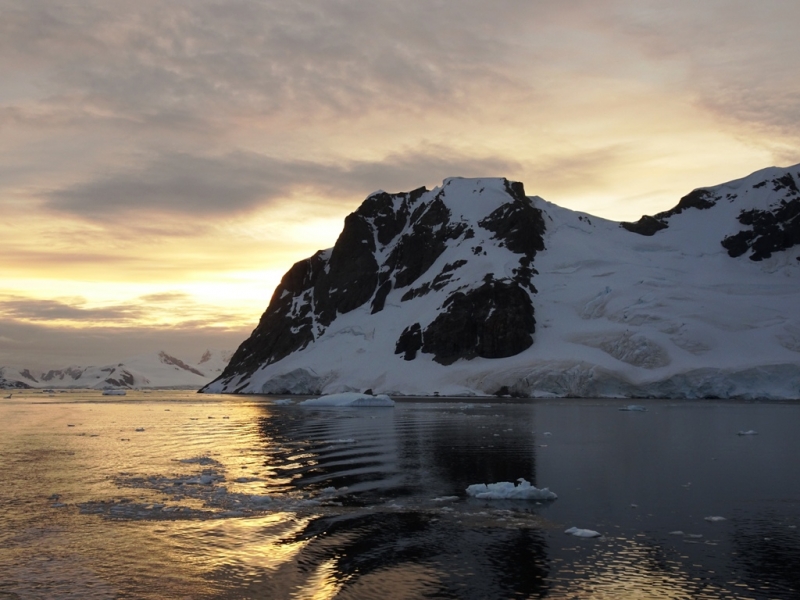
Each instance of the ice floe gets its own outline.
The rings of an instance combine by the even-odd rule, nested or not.
[[[602,534],[596,531],[588,529],[583,529],[575,527],[567,528],[564,533],[571,535],[576,537],[589,538],[601,537]]]
[[[748,430],[746,431],[742,430],[737,433],[737,435],[742,436],[757,435],[757,431],[753,430]]]
[[[554,500],[558,496],[547,488],[537,488],[524,479],[520,478],[517,485],[511,482],[500,482],[487,484],[483,483],[470,485],[466,490],[467,495],[480,499],[489,500]]]
[[[620,407],[619,410],[621,411],[640,412],[644,412],[647,410],[646,407],[639,405],[635,405],[631,404],[633,405],[628,405],[624,407]]]
[[[373,395],[349,392],[333,394],[306,400],[300,403],[302,406],[326,407],[393,407],[396,403],[388,396],[383,394],[374,396]]]
[[[708,516],[704,518],[706,519],[705,520],[709,522],[719,522],[728,520],[724,517],[720,516]]]

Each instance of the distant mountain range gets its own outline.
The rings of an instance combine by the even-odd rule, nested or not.
[[[138,356],[119,363],[100,366],[74,366],[44,371],[34,371],[28,368],[0,367],[0,388],[12,389],[33,388],[89,388],[100,389],[109,387],[122,388],[199,388],[220,375],[232,355],[230,351],[206,350],[197,362],[184,361],[163,351]]]
[[[800,389],[800,167],[768,168],[732,182],[692,191],[672,209],[625,224],[570,210],[526,194],[522,184],[502,179],[447,179],[441,187],[394,194],[376,192],[346,219],[336,245],[294,265],[283,278],[253,334],[236,351],[226,369],[202,391],[230,393],[325,393],[368,390],[389,394],[714,398],[798,398]]]

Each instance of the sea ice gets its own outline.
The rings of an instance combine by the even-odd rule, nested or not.
[[[396,404],[389,396],[381,394],[376,396],[365,394],[350,392],[333,394],[306,400],[300,403],[302,406],[326,407],[392,407]]]
[[[745,431],[739,431],[737,435],[741,436],[750,435],[757,435],[757,432],[754,430],[749,430]]]
[[[294,403],[293,400],[289,399],[277,399],[279,400],[275,400],[271,403],[274,405],[291,405]]]
[[[626,405],[628,406],[618,408],[621,412],[622,411],[644,412],[647,410],[646,407],[639,405]]]
[[[571,527],[563,532],[566,534],[572,535],[576,537],[590,538],[599,537],[602,535],[598,532],[593,530],[587,529],[583,529],[575,527]]]
[[[724,517],[720,516],[709,516],[704,518],[706,519],[704,520],[711,522],[718,522],[728,520]]]
[[[557,498],[557,495],[549,490],[549,488],[537,488],[524,479],[520,478],[517,485],[511,482],[501,482],[486,484],[483,483],[470,485],[466,490],[468,495],[479,499],[490,500],[502,500],[506,499],[521,500],[553,500]]]

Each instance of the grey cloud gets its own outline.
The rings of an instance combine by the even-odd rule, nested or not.
[[[537,13],[531,2],[505,0],[488,6],[478,0],[397,2],[373,0],[314,0],[302,3],[199,0],[177,0],[168,4],[153,1],[132,3],[110,0],[83,2],[69,9],[41,0],[18,3],[6,0],[0,32],[0,68],[13,71],[12,64],[41,71],[39,85],[50,92],[46,101],[56,106],[79,99],[75,107],[93,106],[98,114],[124,115],[137,121],[172,121],[178,113],[208,120],[214,111],[266,113],[282,108],[358,113],[369,106],[449,100],[451,104],[466,86],[494,78],[497,65],[513,55],[514,38]]]
[[[98,308],[85,308],[80,301],[71,304],[60,300],[44,300],[16,297],[8,297],[0,299],[0,314],[9,319],[39,321],[45,322],[63,320],[92,323],[114,321],[114,322],[130,320],[140,317],[144,314],[141,308],[133,305],[122,305]]]
[[[139,300],[149,303],[173,303],[177,301],[186,301],[191,299],[189,295],[181,292],[167,292],[165,293],[150,294],[139,297]]]
[[[239,152],[217,157],[210,157],[185,154],[165,154],[134,171],[121,172],[52,192],[47,197],[48,204],[53,209],[79,215],[86,219],[105,220],[114,218],[121,214],[137,214],[149,215],[160,212],[195,216],[231,214],[251,210],[287,196],[295,189],[315,189],[336,199],[351,196],[362,197],[378,188],[405,190],[425,184],[437,184],[445,177],[457,175],[470,176],[505,175],[520,168],[517,162],[500,158],[473,158],[451,153],[443,148],[425,148],[419,152],[396,153],[378,161],[354,161],[342,164],[328,164],[299,160],[285,160],[249,153]]]
[[[669,63],[668,69],[674,73],[684,70],[679,80],[675,80],[675,93],[688,94],[699,104],[724,119],[763,128],[800,142],[800,64],[795,58],[800,55],[800,38],[795,24],[800,20],[800,4],[778,0],[766,0],[756,3],[745,0],[711,0],[704,2],[681,0],[667,4],[650,0],[639,3],[639,10],[631,11],[628,2],[616,2],[616,9],[607,16],[606,27],[618,31],[620,41],[627,40],[656,67]]]

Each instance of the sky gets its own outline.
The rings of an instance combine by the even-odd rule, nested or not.
[[[800,164],[800,4],[793,0],[570,0],[306,0],[302,3],[273,0],[0,0],[0,364],[39,367],[103,364],[162,349],[195,361],[206,348],[235,349],[256,325],[282,275],[295,262],[333,245],[345,219],[373,190],[396,192],[439,185],[444,178],[501,176],[524,182],[526,191],[565,207],[616,220],[631,220],[669,208],[692,189],[735,179],[767,166]]]

